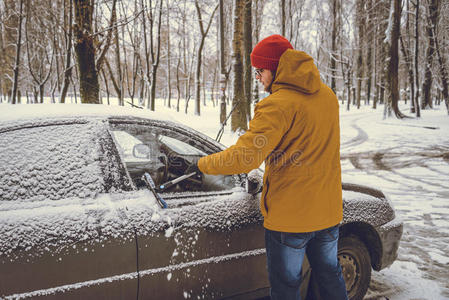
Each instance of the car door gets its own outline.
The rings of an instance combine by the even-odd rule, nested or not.
[[[242,187],[243,179],[238,176],[214,176],[206,175],[200,180],[185,180],[160,193],[168,205],[167,209],[161,209],[150,192],[146,192],[147,199],[136,199],[128,202],[128,216],[137,230],[138,240],[139,276],[140,280],[139,297],[146,299],[160,299],[197,298],[201,299],[224,298],[246,298],[266,295],[268,286],[267,279],[263,229],[258,200]],[[202,136],[178,126],[151,121],[135,120],[110,120],[111,132],[134,184],[144,198],[146,189],[141,177],[145,171],[152,176],[156,186],[183,175],[188,165],[194,158],[219,151],[220,147]],[[144,144],[149,149],[147,155],[140,155],[135,151],[138,144]]]
[[[77,120],[43,121],[0,129],[0,298],[65,299],[132,299],[137,297],[138,284],[137,267],[137,253],[135,232],[120,224],[126,220],[115,205],[119,198],[110,192],[130,189],[132,185],[126,182],[128,178],[126,171],[120,173],[120,160],[107,129],[102,121]]]

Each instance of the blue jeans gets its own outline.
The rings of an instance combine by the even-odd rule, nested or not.
[[[314,232],[302,233],[291,233],[272,231],[265,228],[265,234],[268,274],[271,287],[270,293],[272,300],[300,300],[301,269],[305,253],[306,253],[318,284],[321,297],[325,299],[339,300],[340,299],[348,299],[344,280],[342,274],[342,270],[337,258],[339,227],[336,226]]]

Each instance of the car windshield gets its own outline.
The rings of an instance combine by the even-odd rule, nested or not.
[[[184,155],[192,155],[203,156],[207,154],[204,152],[186,143],[171,137],[165,136],[160,136],[159,141],[164,144],[170,147],[171,149],[179,154]]]
[[[122,124],[111,122],[111,133],[123,160],[126,168],[137,188],[145,188],[145,185],[141,178],[145,172],[149,173],[157,186],[184,175],[187,168],[194,160],[213,152],[212,150],[200,149],[196,146],[201,144],[200,138],[197,140],[193,137],[166,128],[136,124]],[[229,190],[235,188],[238,184],[238,179],[234,176],[220,176],[204,175],[201,180],[187,179],[169,188],[161,193],[174,192],[205,191],[216,191]]]

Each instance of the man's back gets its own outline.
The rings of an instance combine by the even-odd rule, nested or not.
[[[282,127],[285,131],[280,141],[273,151],[266,160],[266,166],[264,190],[261,201],[261,208],[265,218],[264,227],[273,230],[291,232],[307,232],[321,229],[338,224],[342,217],[342,207],[339,144],[340,136],[339,125],[338,100],[330,88],[321,82],[318,71],[313,63],[312,58],[303,52],[288,49],[281,58],[272,89],[272,94],[258,104],[257,110],[263,112],[266,107],[277,107],[285,118],[278,121],[284,123]]]

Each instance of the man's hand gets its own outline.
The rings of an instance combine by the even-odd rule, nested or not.
[[[185,172],[185,176],[186,175],[190,174],[194,172],[197,174],[193,177],[200,180],[201,180],[203,173],[199,170],[198,166],[198,162],[199,158],[195,158],[192,162],[187,168]]]

